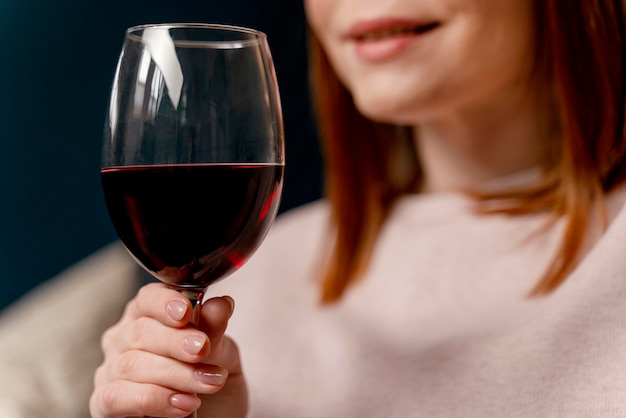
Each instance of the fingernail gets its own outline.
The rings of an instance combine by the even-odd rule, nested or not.
[[[186,313],[188,307],[183,301],[175,300],[168,303],[166,309],[167,312],[170,317],[175,320],[178,321],[182,320]]]
[[[187,394],[175,394],[170,397],[170,403],[175,407],[187,411],[192,411],[197,410],[200,406],[200,400],[195,396]]]
[[[199,335],[189,335],[184,338],[182,345],[183,349],[188,353],[194,355],[198,354],[202,350],[206,343],[206,337]]]
[[[194,374],[195,378],[199,381],[207,385],[220,386],[225,383],[228,376],[228,370],[214,367],[212,368],[205,368],[197,369]]]

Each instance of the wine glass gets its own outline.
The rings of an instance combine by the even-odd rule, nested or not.
[[[111,220],[121,240],[137,262],[158,279],[185,294],[193,304],[192,326],[197,324],[205,288],[240,268],[260,245],[275,218],[281,195],[284,169],[284,137],[279,94],[272,60],[265,34],[252,29],[224,25],[187,23],[144,25],[128,28],[115,74],[105,128],[101,173],[104,195]]]

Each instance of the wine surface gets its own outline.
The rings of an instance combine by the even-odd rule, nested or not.
[[[236,270],[253,254],[262,241],[274,220],[280,199],[284,166],[265,164],[236,165],[232,164],[190,164],[185,165],[128,166],[102,169],[101,176],[105,198],[111,219],[121,239],[132,255],[147,269],[164,282],[173,285],[191,287],[204,287]]]

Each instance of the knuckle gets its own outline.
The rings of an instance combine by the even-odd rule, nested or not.
[[[123,315],[122,316],[123,320],[134,316],[137,310],[137,304],[138,294],[136,294],[132,299],[128,301],[124,309]]]
[[[112,383],[94,392],[91,397],[89,405],[92,416],[97,417],[105,417],[118,416],[123,413],[124,417],[129,410],[141,415],[156,410],[162,401],[154,390],[142,391],[139,390],[130,392],[117,382]]]
[[[95,392],[91,402],[92,408],[98,411],[107,411],[112,414],[116,411],[116,407],[120,404],[120,391],[118,385],[111,384],[102,388],[99,392]]]
[[[111,327],[105,331],[102,335],[100,342],[100,347],[102,351],[105,355],[109,353],[114,345],[114,343],[117,339],[116,335],[116,327]]]
[[[116,364],[116,377],[127,380],[132,380],[131,378],[134,374],[137,369],[137,365],[139,361],[138,354],[134,351],[128,351],[121,354],[118,358]]]
[[[145,308],[150,308],[154,299],[155,286],[159,286],[155,283],[151,283],[140,288],[137,292],[135,296],[129,303],[127,307],[128,311],[135,317],[142,316],[146,314],[146,312],[144,312]]]
[[[151,321],[145,317],[140,317],[132,323],[130,331],[129,339],[130,349],[137,349],[142,348],[146,336],[149,334],[148,330]]]
[[[93,380],[94,387],[97,387],[102,384],[106,381],[105,376],[106,376],[105,365],[103,364],[96,369],[94,373]]]
[[[94,391],[91,395],[89,399],[89,406],[90,416],[94,418],[97,418],[103,416],[101,413],[100,404],[98,394],[98,392]]]
[[[133,404],[136,405],[137,410],[142,411],[148,411],[155,408],[153,407],[161,402],[161,399],[158,399],[154,392],[150,391],[135,393],[133,400]]]
[[[144,300],[147,298],[149,299],[153,289],[153,284],[147,284],[149,285],[142,286],[138,291],[135,298],[134,299],[135,303],[139,300]]]

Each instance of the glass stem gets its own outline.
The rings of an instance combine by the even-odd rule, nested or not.
[[[195,327],[199,325],[202,303],[204,295],[204,288],[180,288],[179,291],[189,299],[192,305],[192,315],[189,324]]]
[[[189,299],[192,305],[192,315],[189,324],[196,328],[199,325],[203,298],[205,292],[204,288],[179,288],[178,290]],[[197,411],[193,411],[192,413],[184,418],[197,418]]]

